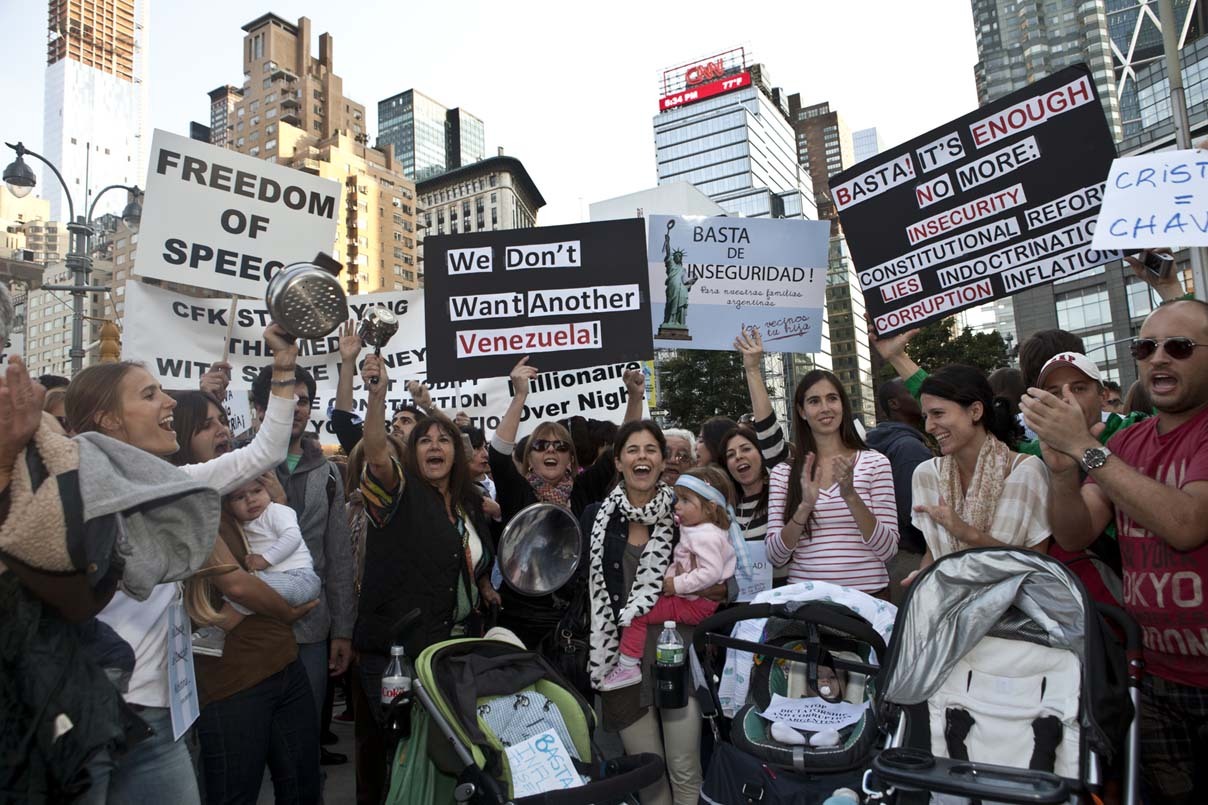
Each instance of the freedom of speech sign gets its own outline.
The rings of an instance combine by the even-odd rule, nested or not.
[[[334,247],[341,189],[339,183],[157,129],[153,138],[135,272],[140,276],[216,290],[229,294],[263,298],[267,281],[278,268],[292,263],[313,260],[319,252],[330,253]]]
[[[1091,243],[1105,182],[1115,149],[1089,69],[1081,64],[1061,71],[831,178],[830,189],[857,269],[866,304],[877,332],[884,335],[945,317],[963,309],[1085,271],[1119,257],[1119,253],[1100,251]]]

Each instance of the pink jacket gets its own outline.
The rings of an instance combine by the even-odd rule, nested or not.
[[[710,523],[705,523],[695,526],[681,526],[679,543],[675,547],[673,557],[666,576],[674,576],[674,587],[677,595],[690,599],[697,599],[696,593],[723,582],[734,576],[736,568],[736,556],[726,531]]]

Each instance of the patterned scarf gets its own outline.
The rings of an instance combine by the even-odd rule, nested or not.
[[[1009,448],[996,437],[988,434],[978,454],[974,472],[966,490],[962,492],[959,471],[955,458],[950,455],[941,457],[939,466],[940,484],[945,500],[962,520],[978,530],[988,534],[1004,489],[1006,479],[1011,470],[1011,457]],[[950,535],[946,535],[953,552],[967,546],[961,545]]]
[[[636,508],[627,500],[623,481],[604,499],[592,526],[589,581],[591,601],[591,621],[589,671],[594,685],[598,686],[615,666],[619,658],[619,629],[631,624],[633,619],[650,611],[662,593],[663,579],[672,557],[674,534],[673,508],[674,496],[670,487],[660,484],[653,499],[641,508]],[[630,521],[650,526],[650,538],[643,550],[627,602],[618,616],[613,609],[604,580],[603,563],[605,536],[609,523],[618,511]]]
[[[556,482],[550,482],[544,479],[534,472],[530,471],[526,477],[526,479],[540,502],[551,503],[570,510],[570,498],[573,488],[574,481],[569,472],[560,480]]]

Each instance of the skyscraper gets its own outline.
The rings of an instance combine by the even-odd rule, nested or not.
[[[748,66],[741,48],[664,71],[660,112],[653,120],[659,184],[682,182],[693,184],[731,214],[749,217],[817,218],[812,185],[798,163],[795,138],[781,89],[772,87],[767,68],[759,64]]]
[[[1111,46],[1123,135],[1125,139],[1139,135],[1144,128],[1137,86],[1138,71],[1162,59],[1164,54],[1162,34],[1157,0],[1106,0],[1108,27],[1111,39]],[[1195,0],[1172,0],[1177,26],[1176,39],[1180,49],[1202,36],[1205,30],[1205,10]]]
[[[828,187],[828,178],[856,164],[853,135],[842,117],[825,102],[802,107],[799,94],[788,96],[788,109],[796,137],[798,161],[808,171],[817,203],[819,220],[831,220],[831,234],[826,295],[826,307],[829,321],[833,369],[844,385],[855,412],[864,416],[864,421],[870,424],[876,420],[871,350],[864,321],[865,306],[862,292]]]
[[[859,163],[876,155],[882,151],[884,146],[877,129],[873,127],[852,132],[852,138],[854,149],[854,162]]]
[[[229,85],[223,85],[209,92],[211,102],[210,111],[210,142],[221,147],[228,147],[230,135],[233,130],[236,104],[243,98],[243,92],[240,88]]]
[[[77,215],[84,215],[94,193],[111,184],[142,185],[150,142],[148,82],[148,15],[150,0],[49,0],[43,154],[58,167],[70,189]],[[47,175],[39,184],[56,220],[65,220],[68,213],[58,181]],[[121,193],[106,194],[96,212],[119,212],[127,202]]]
[[[1043,2],[1007,2],[1003,0],[971,0],[979,59],[974,68],[979,104],[984,105],[1072,64],[1084,62],[1090,67],[1110,126],[1117,141],[1121,138],[1120,109],[1116,98],[1111,39],[1108,28],[1107,10],[1103,3],[1078,0],[1047,0]]]
[[[378,102],[378,147],[392,145],[407,177],[417,181],[431,179],[445,172],[481,161],[485,158],[485,129],[482,121],[460,108],[448,108],[413,88]]]

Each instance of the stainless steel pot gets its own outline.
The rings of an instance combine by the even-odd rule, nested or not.
[[[557,591],[573,577],[581,559],[582,537],[578,521],[568,510],[550,503],[535,503],[522,510],[509,522],[499,540],[498,553],[501,572],[505,582],[515,591],[525,596],[541,596]]]
[[[364,343],[375,348],[375,354],[380,356],[382,347],[386,345],[399,329],[399,322],[397,316],[387,307],[379,305],[367,311],[362,319],[358,333]],[[379,382],[379,377],[374,377],[370,382],[375,385]]]
[[[308,339],[322,338],[332,332],[348,319],[347,297],[338,277],[342,265],[328,255],[320,253],[314,261],[295,263],[280,269],[270,280],[266,289],[265,303],[272,318],[293,336]]]

